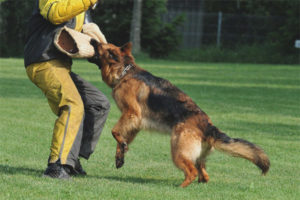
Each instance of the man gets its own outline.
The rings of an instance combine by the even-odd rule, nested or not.
[[[44,176],[63,179],[68,178],[72,175],[86,175],[79,161],[79,156],[88,159],[93,152],[97,143],[107,117],[110,106],[109,102],[102,92],[76,74],[71,71],[72,60],[64,54],[57,50],[53,43],[55,33],[64,26],[80,31],[85,31],[85,29],[100,42],[106,42],[105,38],[99,28],[88,26],[90,21],[89,9],[95,5],[98,0],[37,0],[35,9],[28,25],[28,34],[24,51],[24,58],[27,75],[33,83],[42,90],[48,100],[49,105],[52,110],[58,117],[55,123],[48,162],[48,166],[44,173]]]

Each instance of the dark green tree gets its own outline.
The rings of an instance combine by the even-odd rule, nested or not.
[[[142,19],[141,42],[142,49],[155,57],[159,56],[164,57],[178,46],[180,42],[180,38],[178,35],[176,28],[182,21],[182,17],[176,18],[172,23],[164,23],[161,19],[161,15],[168,10],[166,10],[166,0],[147,0],[143,1],[142,10]],[[93,15],[94,19],[106,36],[108,41],[120,46],[129,41],[130,37],[130,29],[132,14],[133,4],[133,0],[124,0],[120,1],[106,1],[97,8]]]
[[[26,35],[26,28],[28,20],[31,15],[34,5],[35,0],[17,1],[11,0],[7,0],[0,3],[0,25],[1,23],[0,38],[1,41],[0,46],[0,57],[6,56],[4,57],[13,56],[22,56],[23,54],[24,43]]]

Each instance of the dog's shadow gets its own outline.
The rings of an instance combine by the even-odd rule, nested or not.
[[[97,176],[98,177],[96,178],[101,178],[113,181],[128,183],[139,184],[150,184],[161,185],[178,186],[178,184],[174,184],[174,182],[178,182],[175,180],[163,179],[159,179],[143,177],[144,178],[138,177],[127,177],[109,176]],[[95,176],[93,176],[93,177],[97,177]]]

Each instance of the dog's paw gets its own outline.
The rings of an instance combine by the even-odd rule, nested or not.
[[[116,168],[118,169],[122,167],[124,163],[124,157],[116,157]]]

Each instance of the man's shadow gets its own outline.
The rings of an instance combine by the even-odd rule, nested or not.
[[[129,177],[109,176],[88,175],[87,176],[81,177],[79,176],[75,178],[88,178],[105,179],[113,181],[122,182],[144,184],[161,184],[173,186],[178,186],[178,180],[170,179],[157,179],[145,177],[146,178],[136,177]],[[44,171],[45,170],[40,169],[36,169],[23,167],[17,167],[6,165],[0,164],[0,174],[8,174],[13,175],[20,174],[37,177],[41,177],[43,175]]]
[[[34,169],[30,168],[22,167],[13,167],[15,166],[4,165],[0,164],[0,174],[10,174],[12,175],[17,174],[21,174],[33,176],[41,176],[43,174],[43,170]]]

